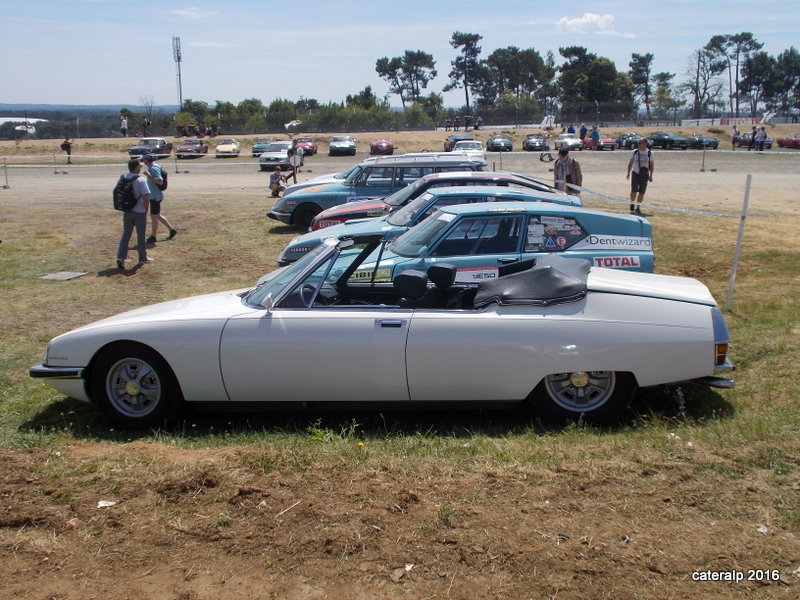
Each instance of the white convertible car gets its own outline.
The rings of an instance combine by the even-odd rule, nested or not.
[[[255,287],[176,300],[120,314],[60,335],[49,342],[43,361],[29,372],[70,397],[95,402],[112,422],[127,429],[163,426],[177,418],[184,403],[297,401],[302,402],[424,402],[529,401],[540,414],[560,420],[582,418],[595,423],[615,418],[626,406],[637,388],[695,381],[717,387],[731,387],[727,329],[722,315],[706,286],[694,279],[591,267],[587,261],[553,256],[511,264],[495,278],[475,284],[455,284],[455,268],[444,260],[423,271],[404,271],[390,283],[377,283],[364,275],[363,265],[377,263],[385,243],[377,236],[355,240],[331,238],[298,261],[263,277]]]

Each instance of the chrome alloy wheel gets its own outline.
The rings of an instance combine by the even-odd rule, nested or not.
[[[616,386],[616,377],[613,371],[595,371],[589,372],[561,373],[550,375],[545,379],[545,388],[548,395],[553,402],[565,410],[575,413],[591,412],[601,407],[613,396]]]
[[[106,391],[108,399],[113,408],[122,415],[130,417],[142,417],[147,415],[158,407],[163,392],[161,381],[155,369],[145,361],[131,357],[117,361],[108,371],[106,379]]]

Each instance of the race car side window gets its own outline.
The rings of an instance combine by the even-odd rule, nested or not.
[[[527,230],[527,237],[525,245],[525,252],[560,252],[570,247],[588,235],[584,228],[573,218],[548,216],[544,215],[538,216],[530,215]]]
[[[446,235],[433,251],[432,256],[458,256],[478,254],[500,254],[518,251],[520,234],[523,230],[523,218],[518,216],[499,216],[493,217],[467,218],[460,220]]]

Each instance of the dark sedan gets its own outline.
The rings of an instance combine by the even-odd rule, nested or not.
[[[513,144],[511,139],[504,135],[494,135],[486,141],[486,150],[496,152],[504,152],[513,150]]]
[[[638,141],[643,137],[637,133],[631,132],[627,132],[619,135],[616,140],[617,146],[621,148],[635,149],[638,145]]]
[[[539,133],[535,133],[533,134],[528,134],[523,141],[523,150],[528,151],[543,151],[545,146],[544,147],[544,142],[543,135]]]
[[[452,151],[454,146],[457,141],[468,140],[474,140],[473,136],[470,134],[452,134],[445,140],[443,148],[446,153]]]
[[[698,134],[694,134],[689,139],[689,148],[701,149],[706,148],[717,149],[719,145],[719,139],[715,137]]]
[[[188,139],[181,143],[177,148],[175,153],[178,159],[188,159],[200,157],[208,153],[209,149],[208,143],[200,139]]]
[[[660,147],[668,150],[674,148],[679,148],[684,150],[689,147],[689,139],[678,135],[673,132],[667,131],[658,131],[651,133],[648,137],[648,142],[651,147]]]
[[[153,154],[159,157],[167,157],[172,151],[173,147],[172,143],[168,142],[162,138],[141,138],[139,143],[127,149],[129,156],[134,157],[139,157],[145,154]]]

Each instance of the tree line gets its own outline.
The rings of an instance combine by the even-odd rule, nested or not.
[[[374,71],[388,84],[388,93],[380,98],[370,85],[341,101],[322,104],[312,98],[276,99],[267,105],[252,97],[236,104],[218,99],[215,104],[187,99],[175,115],[154,112],[152,99],[141,98],[141,111],[121,110],[131,124],[131,134],[173,135],[177,126],[203,123],[224,133],[281,133],[291,130],[293,122],[301,121],[297,128],[307,132],[391,130],[432,128],[457,115],[481,115],[485,123],[540,122],[544,115],[554,115],[559,122],[595,122],[645,119],[683,116],[697,118],[727,114],[733,116],[755,116],[761,108],[785,113],[800,103],[800,54],[793,46],[774,57],[762,50],[763,44],[748,32],[712,36],[706,45],[690,53],[684,73],[654,72],[654,54],[632,54],[627,70],[620,71],[612,60],[590,52],[583,46],[559,47],[560,65],[551,50],[543,54],[534,48],[502,47],[483,57],[480,34],[455,31],[449,41],[455,52],[443,91],[461,89],[464,93],[464,106],[445,109],[442,94],[426,90],[438,73],[434,56],[422,50],[406,50],[402,56],[377,58]],[[93,113],[76,120],[76,115],[55,115],[50,123],[38,124],[36,137],[84,136],[97,137],[118,135],[117,116]],[[0,127],[0,137],[12,139],[24,136],[10,122]],[[389,97],[398,95],[403,110],[391,110]]]

